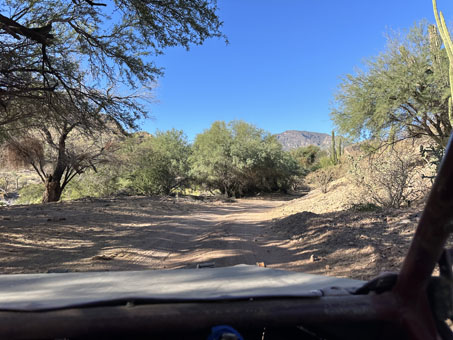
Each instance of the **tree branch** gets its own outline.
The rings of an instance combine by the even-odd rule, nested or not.
[[[18,23],[18,22],[0,14],[0,28],[4,29],[8,33],[16,39],[20,39],[19,36],[25,37],[30,39],[43,45],[50,45],[54,37],[50,32],[52,28],[52,24],[51,23],[45,26],[37,28],[28,28]]]

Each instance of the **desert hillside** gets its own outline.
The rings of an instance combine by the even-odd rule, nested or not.
[[[314,145],[319,147],[323,149],[327,149],[331,144],[331,136],[328,134],[316,132],[303,131],[293,130],[288,130],[283,132],[276,135],[277,139],[280,143],[285,151],[287,151],[301,147],[305,147],[310,145]]]

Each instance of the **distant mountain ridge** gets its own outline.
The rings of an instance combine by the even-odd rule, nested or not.
[[[281,133],[275,135],[277,139],[283,146],[283,150],[287,151],[301,147],[312,145],[318,146],[322,149],[328,149],[331,144],[331,135],[324,133],[313,132],[305,131],[292,130],[288,130]]]

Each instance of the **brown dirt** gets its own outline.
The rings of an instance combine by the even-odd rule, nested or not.
[[[398,269],[409,245],[421,208],[383,212],[358,212],[344,211],[344,204],[338,204],[337,190],[345,193],[341,183],[333,186],[330,194],[322,194],[316,190],[301,198],[275,196],[258,199],[243,199],[231,202],[219,201],[200,201],[193,199],[131,197],[111,199],[88,199],[80,201],[40,205],[0,207],[0,273],[19,273],[193,268],[201,263],[214,262],[216,267],[264,262],[267,267],[335,276],[368,279],[384,271],[394,271]]]

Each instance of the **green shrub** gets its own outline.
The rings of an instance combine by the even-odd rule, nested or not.
[[[294,149],[289,152],[293,158],[297,161],[300,167],[303,174],[306,175],[311,172],[315,171],[321,167],[320,162],[320,158],[328,157],[326,151],[320,149],[320,147],[313,145],[308,145],[310,146],[301,147]]]
[[[15,204],[36,204],[41,203],[43,195],[44,189],[44,185],[41,183],[38,183],[34,184],[29,184],[25,186],[21,189],[19,191],[19,197],[16,201]]]
[[[292,188],[294,182],[300,174],[300,167],[297,160],[287,152],[283,151],[281,146],[276,137],[252,125],[242,121],[233,121],[228,124],[222,121],[217,121],[207,130],[197,135],[193,147],[193,152],[191,158],[191,175],[199,185],[203,185],[209,190],[218,190],[227,197],[239,197],[256,194],[262,192],[273,192],[277,191],[286,192]]]
[[[129,185],[135,192],[146,195],[161,194],[167,195],[173,192],[179,192],[185,188],[188,182],[189,164],[188,158],[191,152],[191,148],[183,131],[173,129],[165,132],[158,131],[155,135],[147,138],[138,146],[130,159],[131,169],[126,177],[129,181]]]
[[[333,166],[334,164],[331,157],[327,155],[322,157],[319,160],[319,168],[324,169],[322,168],[327,168]]]
[[[368,203],[355,203],[350,206],[349,210],[357,212],[369,212],[381,210],[381,208],[375,204],[367,202]]]
[[[111,196],[117,193],[121,188],[119,177],[118,168],[113,165],[105,165],[97,169],[97,172],[90,170],[80,175],[68,184],[62,196],[62,200],[72,200],[87,197],[102,197]]]

